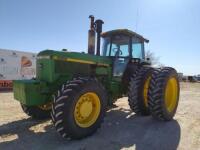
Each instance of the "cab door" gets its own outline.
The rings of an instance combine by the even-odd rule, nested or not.
[[[122,77],[131,58],[130,45],[130,37],[122,35],[118,36],[113,37],[112,41],[112,45],[110,53],[111,56],[114,56],[113,63],[113,76],[116,77]]]

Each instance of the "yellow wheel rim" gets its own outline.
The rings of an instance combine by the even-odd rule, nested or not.
[[[43,105],[37,106],[41,109],[47,111],[51,109],[52,103],[51,101],[50,103],[48,103]]]
[[[148,105],[148,97],[147,99],[148,95],[148,91],[151,77],[150,75],[146,80],[144,86],[143,94],[144,98],[144,103],[147,108]]]
[[[165,104],[168,111],[171,112],[175,109],[177,103],[178,95],[178,84],[176,78],[173,77],[169,79],[166,86],[165,93]]]
[[[98,118],[98,117],[100,113],[101,106],[99,97],[95,93],[91,92],[87,92],[89,93],[86,93],[79,98],[75,106],[74,115],[75,120],[77,124],[81,127],[85,128],[89,127],[95,123]]]

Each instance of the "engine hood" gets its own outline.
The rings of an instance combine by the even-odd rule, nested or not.
[[[53,50],[43,50],[45,51],[41,51],[37,56],[37,59],[51,59],[55,60],[66,61],[78,63],[90,64],[104,66],[110,66],[112,63],[111,59],[107,57],[103,56],[98,56],[84,53],[74,52],[57,51]]]

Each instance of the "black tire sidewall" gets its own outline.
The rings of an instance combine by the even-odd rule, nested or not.
[[[153,73],[154,69],[155,68],[149,67],[143,67],[139,69],[132,77],[129,90],[128,99],[130,107],[135,113],[139,115],[143,115],[145,116],[150,115],[150,111],[148,107],[148,104],[147,106],[145,105],[144,92],[145,83],[149,77],[151,77]],[[148,98],[148,94],[147,92],[147,96]]]
[[[162,104],[163,106],[162,105],[164,115],[167,117],[167,120],[171,120],[176,112],[178,105],[179,101],[180,89],[179,81],[177,76],[177,72],[175,70],[171,70],[169,74],[167,74],[163,83],[164,85],[162,89],[162,93],[163,93],[162,97],[163,101],[162,99]],[[165,103],[165,93],[168,81],[172,78],[175,78],[177,83],[178,93],[176,101],[176,104],[174,110],[171,112],[168,111]]]
[[[140,88],[139,89],[139,93],[141,100],[139,100],[139,103],[141,107],[145,113],[145,114],[149,114],[150,113],[149,110],[148,106],[145,105],[144,92],[145,83],[148,78],[152,76],[153,68],[150,68],[145,74],[143,78],[142,77],[142,82]],[[147,91],[147,95],[148,97],[148,93]]]

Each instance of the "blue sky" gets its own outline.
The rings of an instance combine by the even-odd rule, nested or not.
[[[200,74],[200,7],[200,0],[194,0],[120,0],[52,0],[0,0],[0,48],[37,52],[46,49],[53,49],[57,50],[65,48],[76,51],[86,51],[87,47],[87,33],[89,25],[88,15],[93,14],[97,18],[103,19],[105,23],[102,29],[105,31],[117,28],[128,28],[141,34],[150,40],[150,44],[146,45],[146,49],[155,53],[163,64],[174,67],[179,71],[185,74]]]

